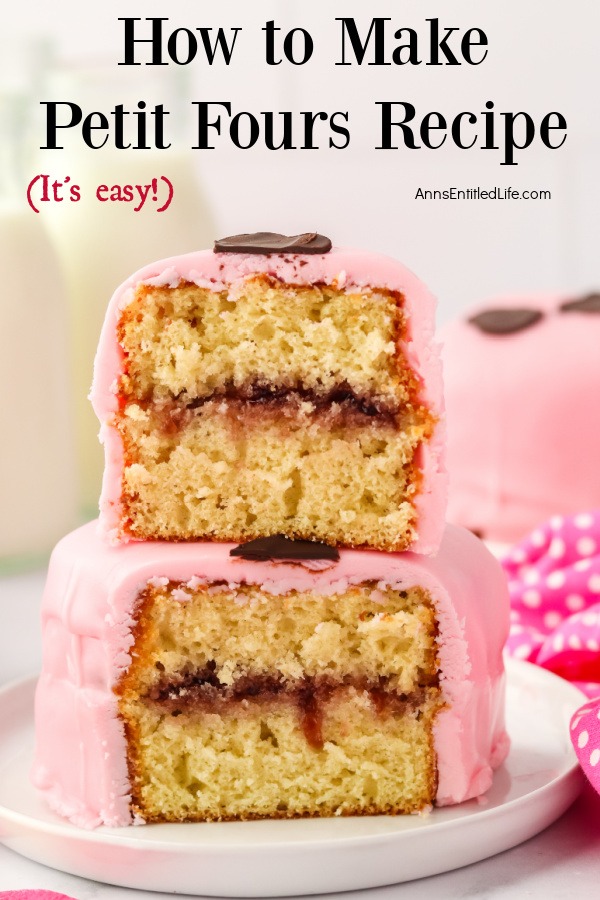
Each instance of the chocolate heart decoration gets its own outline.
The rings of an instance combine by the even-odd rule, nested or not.
[[[581,298],[565,302],[559,308],[561,312],[568,312],[575,311],[596,313],[600,313],[600,293],[593,293]]]
[[[485,333],[496,335],[505,335],[515,333],[530,327],[536,323],[543,317],[543,313],[538,310],[531,309],[505,308],[485,310],[467,320]]]
[[[326,236],[315,233],[307,233],[291,236],[269,232],[257,232],[255,233],[235,235],[216,240],[214,244],[214,252],[221,252],[255,254],[278,254],[288,252],[299,254],[321,254],[329,252],[332,247],[331,240]]]
[[[337,562],[340,554],[336,548],[323,543],[304,540],[292,540],[283,535],[274,535],[269,537],[259,538],[237,546],[230,551],[230,556],[237,557],[251,561],[283,560],[289,561],[318,560],[328,560]]]

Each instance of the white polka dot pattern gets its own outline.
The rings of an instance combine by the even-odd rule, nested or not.
[[[564,541],[560,538],[557,537],[552,540],[549,550],[549,555],[554,559],[561,559],[565,556],[566,548]]]
[[[565,604],[568,610],[572,612],[576,612],[582,609],[585,605],[585,599],[581,595],[575,594],[569,594],[565,600]]]
[[[581,767],[596,791],[600,793],[600,714],[599,707],[600,701],[596,699],[588,702],[575,713],[571,721],[571,739]]]
[[[592,699],[576,712],[571,721],[571,739],[582,768],[595,789],[600,793],[600,509],[567,517],[556,516],[513,549],[502,563],[508,576],[511,599],[511,631],[507,646],[508,652],[515,657],[536,663],[573,682]]]
[[[564,572],[560,570],[556,570],[549,575],[546,580],[546,583],[548,587],[554,590],[563,587],[566,582],[566,576]]]
[[[585,557],[590,556],[596,553],[597,547],[595,539],[590,537],[582,537],[577,542],[576,547],[577,551],[580,555]]]

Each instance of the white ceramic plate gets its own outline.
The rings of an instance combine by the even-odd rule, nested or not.
[[[33,680],[10,685],[0,692],[0,840],[18,853],[49,866],[98,881],[140,889],[198,895],[244,897],[285,896],[351,890],[402,882],[454,869],[501,852],[533,836],[559,817],[576,797],[583,782],[568,735],[569,717],[586,699],[570,684],[528,663],[508,661],[507,722],[513,745],[507,761],[497,772],[492,789],[483,798],[421,816],[154,825],[116,829],[81,830],[60,819],[47,809],[28,779],[33,743]]]

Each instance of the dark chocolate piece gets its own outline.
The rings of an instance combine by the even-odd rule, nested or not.
[[[530,327],[538,322],[543,316],[542,311],[531,309],[507,308],[489,309],[472,317],[468,321],[485,333],[497,335],[504,335],[514,333]]]
[[[302,540],[292,540],[283,535],[276,535],[257,539],[239,545],[230,551],[230,556],[237,557],[252,561],[282,560],[287,561],[322,560],[339,561],[339,553],[337,549],[321,542]]]
[[[288,236],[278,233],[262,232],[235,235],[216,240],[214,244],[214,252],[221,252],[256,254],[279,254],[287,252],[292,252],[298,254],[321,254],[329,252],[333,245],[328,237],[315,233],[305,233],[298,235]]]
[[[202,407],[205,403],[222,398],[258,406],[262,405],[266,406],[271,405],[306,401],[312,404],[318,409],[325,409],[334,404],[355,410],[369,417],[390,417],[403,409],[398,402],[394,408],[391,402],[381,399],[376,395],[360,394],[344,383],[327,390],[317,390],[300,386],[287,386],[282,384],[256,382],[243,384],[238,386],[228,383],[211,395],[184,402],[184,408],[195,409]],[[175,398],[175,404],[182,404],[180,396]]]
[[[593,293],[575,300],[568,301],[560,305],[559,310],[563,312],[579,311],[583,312],[600,313],[600,293]]]

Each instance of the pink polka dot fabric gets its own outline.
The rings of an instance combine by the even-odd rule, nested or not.
[[[508,576],[511,601],[511,627],[507,650],[510,655],[538,664],[573,682],[592,699],[577,711],[571,722],[571,738],[582,768],[595,788],[600,794],[600,509],[567,517],[556,516],[513,548],[502,563]]]
[[[571,720],[571,738],[581,766],[587,777],[598,793],[600,793],[600,702],[597,698],[590,701],[578,710]]]
[[[511,629],[507,649],[512,656],[534,662],[576,683],[589,696],[600,695],[600,509],[568,517],[555,517],[534,532],[510,551],[503,564],[508,576],[511,599]]]
[[[31,889],[32,890],[22,890],[0,891],[0,900],[75,900],[73,898],[63,894],[52,891]]]

